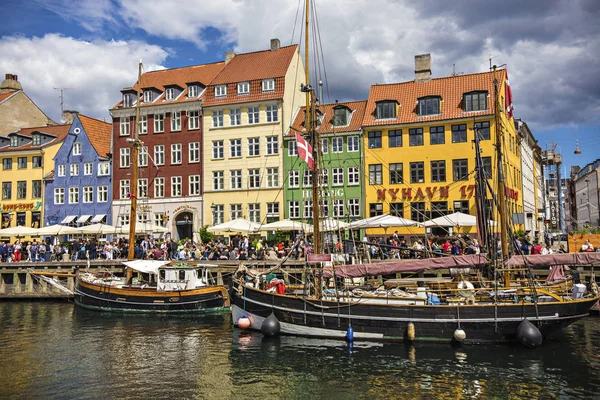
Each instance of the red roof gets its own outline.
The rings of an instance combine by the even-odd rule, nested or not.
[[[205,93],[204,107],[279,99],[283,98],[285,77],[292,59],[299,46],[295,45],[282,47],[277,50],[266,50],[236,55],[223,69],[208,86]],[[250,82],[250,93],[246,95],[237,95],[237,86],[238,82]],[[275,79],[275,90],[262,92],[262,83],[263,79]],[[218,85],[227,85],[227,96],[215,98],[214,88]]]
[[[110,149],[112,130],[112,124],[79,114],[79,118],[86,133],[93,147],[100,156],[105,157],[110,153]]]
[[[70,129],[71,124],[66,124],[62,125],[58,125],[28,128],[23,128],[16,132],[17,134],[31,138],[33,133],[38,132],[57,137],[51,141],[40,146],[33,146],[31,142],[18,147],[13,147],[7,146],[0,148],[0,152],[7,152],[39,149],[53,145],[64,140],[66,137]]]
[[[425,82],[410,81],[401,83],[371,85],[365,116],[363,122],[363,126],[391,125],[464,118],[483,115],[492,115],[494,110],[490,106],[494,104],[493,91],[493,72],[481,73],[435,78]],[[487,91],[489,95],[488,102],[488,109],[482,111],[464,112],[462,103],[463,94],[473,91]],[[442,101],[440,107],[441,113],[436,115],[418,116],[417,99],[428,96],[440,96]],[[376,119],[376,102],[385,100],[394,100],[399,103],[397,118],[387,119]],[[502,69],[497,76],[500,81],[504,80],[505,73]]]
[[[352,132],[360,131],[366,107],[367,101],[363,100],[363,101],[344,102],[319,105],[318,110],[324,115],[321,124],[318,128],[318,132],[322,134]],[[333,126],[334,109],[338,107],[346,107],[350,110],[351,118],[347,126]],[[304,121],[305,117],[305,107],[302,107],[296,117],[292,125],[292,129],[299,131],[305,131]],[[290,131],[288,135],[294,135],[295,131]]]
[[[0,93],[0,103],[1,103],[5,100],[9,98],[13,95],[19,92],[20,91],[13,91],[5,93]]]

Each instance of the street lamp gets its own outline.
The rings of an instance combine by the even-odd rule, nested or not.
[[[213,201],[210,207],[212,212],[212,220],[213,226],[215,225],[216,215],[216,206]]]

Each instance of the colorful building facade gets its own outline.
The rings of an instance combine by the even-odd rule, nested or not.
[[[108,223],[111,219],[111,204],[112,200],[111,181],[110,141],[112,129],[111,124],[82,115],[76,114],[70,127],[68,134],[54,157],[54,169],[45,177],[45,186],[44,219],[45,225],[66,224],[77,226],[93,223]]]

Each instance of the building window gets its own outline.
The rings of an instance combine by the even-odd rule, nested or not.
[[[194,130],[199,129],[199,111],[188,111],[188,130]]]
[[[300,176],[298,175],[300,175],[298,170],[291,170],[289,171],[288,180],[288,187],[291,188],[296,188],[300,187],[300,181],[299,183]]]
[[[380,164],[373,164],[369,165],[369,184],[372,185],[381,185],[382,183],[382,165]]]
[[[137,197],[140,198],[147,198],[148,196],[148,179],[146,178],[141,178],[137,180]]]
[[[464,100],[464,112],[487,110],[487,92],[472,92],[464,94],[463,102]]]
[[[453,202],[454,212],[460,212],[465,214],[469,214],[469,201],[467,200],[461,200],[459,201],[455,201]]]
[[[79,174],[79,164],[70,164],[70,176],[78,176]]]
[[[329,184],[328,178],[328,174],[329,170],[326,168],[324,168],[320,170],[320,178],[318,184],[322,187],[327,187]]]
[[[54,191],[54,204],[64,204],[65,198],[65,189],[63,188],[55,188]]]
[[[18,147],[19,143],[18,137],[15,135],[14,135],[10,137],[10,147]]]
[[[258,124],[259,122],[259,107],[255,106],[256,107],[248,107],[247,113],[248,115],[248,123],[251,124]]]
[[[291,140],[287,142],[288,144],[288,156],[296,156],[298,155],[297,150],[297,142],[293,140]]]
[[[358,185],[360,184],[360,180],[359,169],[358,167],[348,167],[348,185]]]
[[[488,179],[492,179],[492,161],[491,157],[482,157],[482,164],[484,176]]]
[[[227,94],[227,86],[225,85],[218,85],[216,86],[215,87],[215,97],[225,97]]]
[[[198,85],[190,85],[188,88],[188,96],[189,98],[193,98],[198,97]]]
[[[397,147],[401,147],[402,145],[402,130],[389,130],[388,133],[388,145],[390,148]]]
[[[171,131],[181,131],[181,111],[171,112]]]
[[[98,186],[97,189],[97,202],[102,203],[107,202],[108,200],[108,186]]]
[[[452,134],[452,143],[466,142],[467,141],[467,137],[466,124],[461,124],[459,125],[453,125],[451,126]]]
[[[33,180],[32,183],[32,198],[41,198],[42,196],[42,181],[40,180]]]
[[[423,138],[423,129],[421,128],[412,128],[414,129],[409,129],[409,146],[423,146],[424,143]]]
[[[258,169],[249,169],[248,173],[249,173],[248,183],[248,187],[251,188],[260,188],[260,170]]]
[[[165,154],[164,145],[155,145],[154,148],[154,164],[158,166],[159,165],[164,165],[165,163]]]
[[[130,149],[128,148],[121,148],[120,151],[120,168],[129,168],[130,166]]]
[[[223,159],[224,157],[224,143],[223,139],[218,141],[213,141],[212,143],[213,155],[213,159]]]
[[[159,133],[164,132],[164,123],[165,115],[163,114],[155,114],[154,117],[154,131],[155,133]]]
[[[262,81],[262,90],[263,92],[270,91],[274,91],[275,89],[275,80],[273,79],[266,79]]]
[[[260,211],[260,203],[249,203],[248,206],[249,216],[249,220],[252,222],[259,223],[261,222]]]
[[[212,112],[213,128],[222,127],[223,127],[224,111],[222,110],[216,110]]]
[[[150,90],[144,90],[143,93],[143,102],[145,103],[149,103],[153,101],[153,92]]]
[[[2,185],[2,199],[5,200],[10,200],[12,196],[12,182],[3,182]]]
[[[182,145],[180,144],[171,144],[171,165],[180,164],[182,163]]]
[[[129,117],[121,117],[119,121],[120,121],[120,125],[119,123],[120,128],[119,133],[120,131],[120,136],[126,136],[130,135],[130,122]]]
[[[357,136],[349,136],[347,139],[347,151],[350,152],[358,152],[359,150],[359,137]]]
[[[147,134],[148,132],[148,125],[147,116],[145,115],[140,117],[139,129],[139,133],[142,134]]]
[[[347,126],[348,124],[349,110],[345,107],[337,107],[339,108],[334,108],[334,116],[333,125],[336,126]]]
[[[270,136],[266,137],[266,154],[269,155],[274,155],[279,154],[278,143],[278,136]]]
[[[182,177],[180,176],[172,176],[171,179],[171,197],[178,197],[182,196]]]
[[[259,156],[260,154],[260,139],[259,137],[256,137],[252,138],[248,138],[248,155],[251,156]]]
[[[79,203],[79,188],[77,187],[69,187],[69,204],[75,204]]]
[[[348,212],[350,217],[360,217],[360,199],[358,198],[351,198],[349,199],[348,200]]]
[[[248,82],[241,82],[237,84],[237,91],[238,95],[246,95],[250,93],[250,83]]]
[[[426,217],[425,214],[425,203],[423,202],[412,202],[411,205],[411,219],[414,221],[421,222],[425,221]]]
[[[380,101],[382,102],[377,102],[376,107],[376,119],[387,119],[396,118],[396,107],[397,103],[393,101]]]
[[[189,163],[198,163],[200,160],[200,153],[199,155],[200,143],[198,142],[190,142],[188,145],[189,152],[188,150]]]
[[[230,189],[242,189],[242,170],[231,170],[230,173]]]
[[[224,171],[213,171],[213,190],[223,190],[224,188]]]
[[[345,211],[344,200],[342,199],[334,199],[333,202],[333,216],[338,218],[340,217],[344,217],[345,215]]]
[[[12,158],[4,158],[3,161],[3,170],[11,170],[12,168]]]
[[[236,126],[241,125],[241,109],[237,108],[238,109],[231,109],[230,112],[230,125],[232,126]]]
[[[120,186],[119,184],[120,192],[120,199],[129,199],[130,189],[130,181],[128,180],[120,180]]]
[[[468,180],[469,173],[468,166],[468,159],[459,159],[457,160],[453,160],[453,180],[456,181],[461,181]]]
[[[481,140],[490,140],[490,124],[489,120],[484,122],[478,122],[474,124],[474,129],[476,133],[478,133]]]
[[[277,122],[278,120],[278,106],[273,104],[269,105],[267,105],[266,110],[266,116],[267,122]]]
[[[321,139],[321,150],[323,154],[328,154],[329,152],[329,140],[325,138],[326,139]]]
[[[27,182],[25,181],[18,181],[17,184],[17,199],[25,199],[27,196]]]
[[[32,159],[32,168],[42,168],[43,160],[42,156],[33,156]]]
[[[83,203],[93,203],[93,187],[91,186],[84,186],[83,189]]]
[[[390,215],[402,218],[404,218],[404,204],[395,202],[396,203],[390,203]]]
[[[440,97],[428,97],[426,98],[422,98],[418,100],[419,104],[419,116],[433,115],[440,114]]]
[[[120,226],[128,225],[130,222],[130,215],[128,214],[120,214],[118,217],[118,222]]]
[[[231,204],[230,207],[230,220],[234,220],[240,218],[242,218],[242,205],[240,204]]]
[[[449,214],[448,209],[448,202],[446,201],[432,201],[431,204],[430,218],[436,218],[447,215]]]
[[[224,222],[224,205],[222,204],[215,204],[215,207],[213,213],[213,225],[220,224]]]
[[[165,193],[165,179],[162,177],[156,177],[158,178],[154,178],[154,197],[157,198],[163,198]]]
[[[65,164],[62,164],[58,165],[58,176],[60,177],[64,177],[66,174],[66,166]]]
[[[84,175],[92,175],[93,173],[93,163],[87,162],[85,163],[84,164]]]
[[[381,148],[382,146],[382,132],[380,131],[373,131],[368,133],[368,146],[370,149],[375,148]]]
[[[32,145],[35,146],[40,146],[41,144],[41,135],[39,134],[33,134],[32,137]]]
[[[269,223],[275,222],[279,220],[280,219],[279,204],[278,202],[269,202],[271,203],[267,203],[267,218],[266,222]]]
[[[27,157],[18,157],[18,169],[26,169],[27,167]]]
[[[188,195],[191,196],[196,196],[200,195],[200,175],[190,175],[188,179],[189,179],[189,190]]]
[[[344,184],[344,168],[339,167],[337,168],[332,168],[332,185],[335,186],[343,186]]]
[[[175,99],[175,89],[173,88],[167,88],[165,94],[165,100],[169,101]]]
[[[312,183],[313,171],[309,170],[310,169],[305,169],[303,173],[303,186],[306,187],[311,187],[312,185]]]
[[[389,166],[389,183],[392,184],[403,184],[403,163],[390,163]]]
[[[434,161],[431,161],[431,181],[434,182],[445,182],[446,180],[446,169],[445,160],[438,160]]]
[[[154,224],[157,226],[166,227],[166,226],[168,219],[166,213],[154,213]]]
[[[440,144],[445,144],[445,136],[444,127],[442,126],[437,126],[435,127],[430,127],[430,143],[431,145]]]
[[[381,203],[370,203],[369,206],[369,217],[373,217],[378,216],[383,214],[383,204]]]
[[[142,146],[139,148],[138,157],[138,166],[141,167],[147,167],[148,165],[148,147],[146,146]]]
[[[424,181],[424,162],[411,162],[410,165],[410,182],[413,183],[423,183]]]
[[[279,168],[275,167],[273,168],[267,168],[267,176],[266,174],[267,180],[267,187],[270,188],[275,188],[279,187],[279,173],[278,175]]]
[[[308,200],[304,201],[304,217],[305,219],[309,219],[313,217],[313,204],[311,200]]]
[[[300,212],[299,201],[289,201],[288,203],[289,217],[291,219],[301,218],[300,217]]]
[[[335,153],[339,153],[343,152],[343,137],[335,137],[333,138],[332,139],[332,152]]]

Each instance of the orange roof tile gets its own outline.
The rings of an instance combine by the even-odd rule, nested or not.
[[[284,79],[294,55],[297,50],[298,45],[284,46],[277,50],[266,50],[236,55],[223,69],[208,86],[205,94],[204,107],[279,99],[283,97],[284,89]],[[250,81],[250,93],[246,95],[237,95],[237,83]],[[275,79],[275,91],[262,92],[262,79]],[[227,96],[216,98],[214,94],[215,85],[227,85]]]
[[[334,133],[353,132],[360,131],[365,112],[367,101],[363,100],[364,101],[343,102],[320,105],[317,110],[324,114],[321,125],[317,129],[319,133],[324,134]],[[352,114],[350,122],[347,126],[333,126],[334,110],[336,106],[345,106],[349,108]],[[292,125],[292,129],[299,131],[305,131],[304,123],[305,113],[305,107],[302,107],[298,113]],[[289,131],[288,136],[295,135],[295,131]]]
[[[41,149],[57,143],[63,141],[66,137],[70,129],[71,124],[66,124],[62,125],[46,126],[41,127],[23,128],[17,131],[16,133],[23,136],[32,137],[33,132],[39,132],[57,137],[49,142],[40,146],[33,146],[31,142],[27,144],[17,147],[11,147],[7,146],[0,149],[0,152],[6,152]]]
[[[1,93],[0,94],[0,103],[7,99],[13,95],[19,92],[20,91],[11,91],[13,92]]]
[[[425,82],[419,82],[411,81],[400,83],[372,85],[369,94],[363,126],[371,126],[416,123],[451,119],[466,118],[483,115],[490,115],[494,113],[490,105],[494,105],[493,72],[485,72],[472,74],[435,78]],[[464,93],[478,90],[487,91],[490,96],[488,100],[488,110],[469,112],[463,111],[462,99]],[[417,99],[427,96],[440,96],[442,100],[440,114],[425,116],[418,116]],[[384,100],[395,100],[399,102],[397,118],[393,119],[376,119],[376,102]],[[502,82],[505,73],[502,69],[498,75],[498,79]]]
[[[100,156],[105,157],[110,153],[110,148],[112,132],[112,124],[89,117],[80,114],[78,115],[84,129],[93,147]]]

